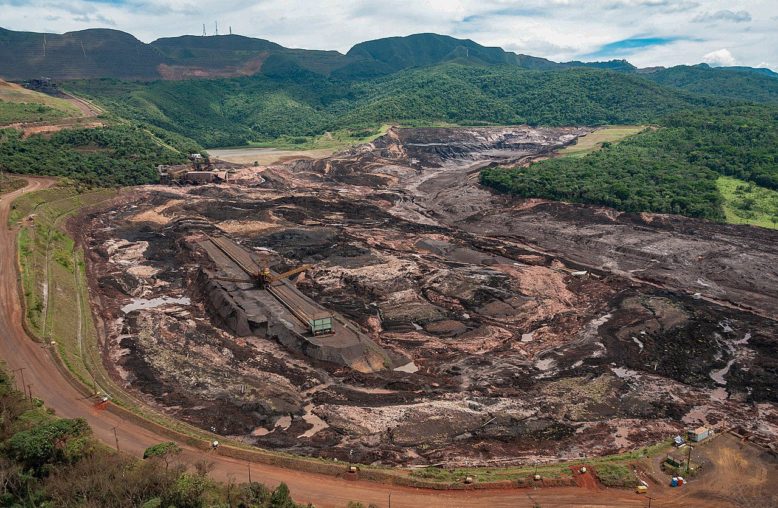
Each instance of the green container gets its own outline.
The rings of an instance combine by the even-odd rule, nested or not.
[[[318,335],[332,333],[333,330],[332,317],[324,317],[310,320],[309,321],[311,331],[314,335]]]

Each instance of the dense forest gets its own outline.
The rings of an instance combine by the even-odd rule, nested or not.
[[[137,185],[157,181],[156,165],[186,162],[186,154],[198,150],[197,144],[180,136],[156,128],[122,125],[101,128],[61,130],[49,136],[35,135],[25,139],[20,132],[13,129],[0,129],[0,164],[6,172],[21,174],[39,174],[68,177],[93,186]]]
[[[210,465],[204,462],[189,466],[177,459],[181,449],[174,443],[161,443],[148,448],[142,460],[110,450],[93,438],[89,425],[83,419],[60,419],[53,416],[39,401],[16,390],[13,379],[5,371],[0,371],[0,405],[2,412],[0,429],[0,506],[19,507],[91,507],[196,508],[242,506],[248,508],[298,508],[302,506],[293,502],[288,488],[283,484],[272,491],[256,481],[250,484],[218,483],[208,477]]]
[[[318,136],[328,131],[343,130],[358,131],[388,123],[407,125],[464,124],[496,124],[591,125],[652,122],[677,109],[717,104],[721,99],[707,98],[661,86],[640,77],[606,70],[578,68],[551,71],[529,70],[513,66],[486,66],[449,63],[431,67],[410,69],[377,79],[344,81],[299,69],[283,68],[284,62],[265,63],[262,75],[245,78],[134,83],[109,79],[71,82],[67,86],[121,116],[146,123],[190,137],[207,147],[241,145],[251,142],[268,142],[283,136]]]
[[[534,197],[604,205],[631,212],[648,211],[679,214],[716,220],[724,220],[723,200],[715,183],[721,175],[733,176],[766,188],[778,189],[778,109],[752,106],[742,106],[735,108],[709,108],[671,114],[662,120],[663,127],[653,128],[614,145],[605,144],[602,149],[581,158],[557,158],[539,162],[528,167],[508,169],[493,168],[482,171],[481,180],[483,184],[524,197]]]
[[[769,71],[760,73],[758,69],[744,68],[713,68],[704,64],[692,66],[677,66],[639,75],[659,84],[699,94],[722,97],[726,97],[755,102],[765,103],[778,102],[778,77]]]

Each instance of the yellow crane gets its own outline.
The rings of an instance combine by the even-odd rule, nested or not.
[[[259,282],[260,287],[266,287],[278,281],[282,280],[313,268],[313,265],[309,264],[304,264],[298,267],[279,274],[274,275],[269,269],[268,267],[264,267],[260,272],[257,278]]]
[[[265,288],[276,282],[313,268],[313,265],[309,264],[305,264],[298,267],[279,274],[273,274],[268,267],[264,267],[257,273],[249,274],[251,278],[212,277],[215,280],[239,283],[255,283],[261,288]]]

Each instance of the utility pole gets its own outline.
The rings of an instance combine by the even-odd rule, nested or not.
[[[218,21],[215,21],[215,35],[217,36],[219,35],[218,30]]]
[[[203,24],[203,29],[202,36],[205,37],[206,35],[206,27],[204,23]]]
[[[114,426],[112,429],[114,434],[115,440],[115,446],[118,453],[119,450],[119,444],[117,432],[117,428]]]
[[[653,499],[653,498],[649,496],[648,498],[647,496],[648,502],[649,500],[648,507],[649,508],[651,508],[651,502]]]
[[[29,393],[29,398],[31,406],[31,409],[33,405],[33,401],[31,389],[32,384],[28,384],[27,386]]]
[[[690,464],[692,447],[690,444],[688,447],[687,456],[686,473],[688,476],[690,469]]]
[[[249,485],[253,484],[252,483],[251,477],[251,473],[250,462],[247,462],[248,471],[248,475]]]
[[[391,508],[391,498],[392,494],[393,493],[389,492],[388,497],[388,508]]]

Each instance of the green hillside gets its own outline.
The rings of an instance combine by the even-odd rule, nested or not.
[[[567,157],[551,159],[526,167],[510,169],[495,168],[485,170],[481,176],[481,182],[498,190],[524,197],[536,197],[609,206],[629,212],[648,211],[679,214],[716,220],[725,220],[724,199],[717,184],[722,175],[732,176],[771,189],[778,189],[778,109],[745,107],[701,109],[673,114],[661,122],[667,127],[647,131],[580,158]]]
[[[107,80],[95,80],[70,83],[69,88],[92,99],[120,116],[144,122],[191,137],[206,146],[228,146],[271,141],[281,136],[303,137],[320,135],[327,131],[373,129],[383,124],[430,125],[441,123],[468,124],[510,124],[523,123],[553,125],[645,124],[653,122],[670,112],[685,108],[711,104],[715,101],[660,86],[636,76],[602,70],[577,68],[560,71],[527,70],[512,66],[478,66],[450,63],[432,67],[407,70],[371,80],[349,81],[319,76],[301,69],[292,79],[286,73],[220,80],[160,81],[144,84]]]
[[[723,208],[727,223],[742,223],[755,225],[768,228],[778,228],[778,191],[764,188],[735,178],[723,176],[717,179],[717,187],[724,200]]]
[[[43,77],[50,77],[58,79],[75,79],[108,76],[127,79],[153,79],[158,77],[157,66],[165,61],[165,57],[152,47],[143,43],[131,35],[121,31],[104,29],[91,29],[61,34],[48,34],[12,31],[0,28],[0,78],[7,80],[20,80]]]
[[[640,75],[662,85],[676,88],[698,94],[712,95],[763,103],[778,102],[778,79],[772,75],[771,71],[747,68],[713,68],[703,64],[694,66],[678,66]]]
[[[24,139],[19,131],[8,129],[0,129],[0,159],[5,171],[18,174],[38,174],[68,177],[88,185],[99,186],[135,185],[157,181],[156,165],[186,162],[186,154],[197,149],[197,145],[185,139],[159,131],[153,132],[145,127],[117,126],[89,129],[72,129],[59,131],[48,137],[37,135]]]
[[[364,58],[366,60],[373,60],[383,67],[386,74],[409,68],[429,66],[456,59],[470,59],[474,62],[489,64],[516,64],[516,55],[495,47],[484,47],[470,40],[465,40],[429,33],[400,37],[392,37],[359,43],[350,49],[347,56]],[[554,64],[546,60],[550,64]]]
[[[18,122],[30,122],[53,121],[67,118],[83,116],[79,109],[64,99],[54,97],[26,89],[18,85],[0,80],[0,126],[6,125]]]

